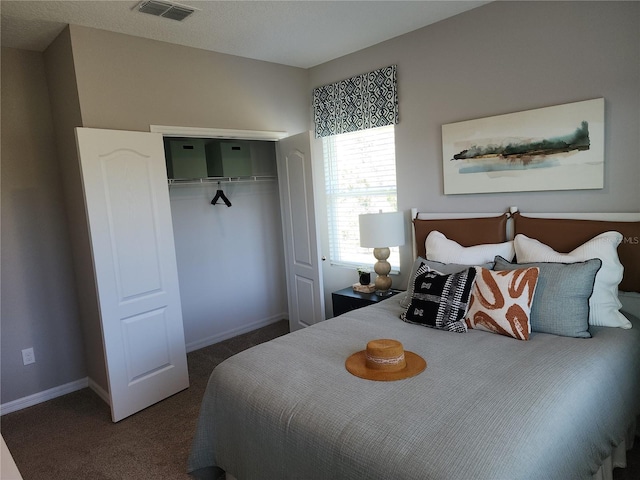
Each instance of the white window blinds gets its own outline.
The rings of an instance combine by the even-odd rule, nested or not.
[[[371,249],[360,247],[358,215],[364,213],[388,212],[397,210],[394,125],[323,137],[323,144],[330,253],[330,263],[347,266],[372,266],[376,262]],[[394,271],[399,271],[399,248],[391,248],[391,255],[388,260]]]

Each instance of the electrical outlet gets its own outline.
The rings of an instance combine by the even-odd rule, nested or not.
[[[31,348],[23,349],[22,352],[23,364],[26,365],[32,364],[36,362],[35,357],[34,351],[33,347],[29,347]]]

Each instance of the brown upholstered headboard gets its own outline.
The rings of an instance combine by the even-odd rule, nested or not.
[[[515,212],[509,220],[510,214],[495,216],[487,215],[474,217],[473,214],[453,214],[448,218],[422,218],[414,211],[415,255],[426,257],[425,241],[428,234],[434,230],[440,231],[448,238],[457,242],[464,246],[493,243],[499,243],[511,240],[519,233],[538,240],[561,253],[568,253],[599,234],[608,231],[619,231],[624,237],[618,248],[618,255],[624,268],[624,277],[619,287],[621,291],[640,292],[640,214],[545,214],[533,213],[528,216]],[[613,219],[622,216],[624,220]],[[596,220],[593,215],[599,215]],[[512,211],[518,210],[513,206]]]
[[[426,238],[430,232],[435,230],[440,232],[450,239],[455,241],[465,247],[482,244],[501,243],[507,241],[507,213],[496,217],[457,218],[441,219],[421,219],[417,218],[413,220],[414,226],[416,246],[418,256],[425,257],[425,242]]]
[[[517,213],[513,216],[514,222],[514,235],[522,234],[535,239],[562,253],[568,253],[599,234],[609,231],[619,231],[623,236],[623,241],[618,247],[618,254],[620,261],[624,267],[624,277],[618,289],[625,291],[640,292],[640,221],[610,221],[555,218],[546,218],[528,217]]]

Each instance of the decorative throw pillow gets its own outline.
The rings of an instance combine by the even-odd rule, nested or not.
[[[401,306],[405,308],[410,304],[413,293],[414,282],[417,270],[421,265],[426,264],[431,270],[441,274],[448,274],[457,273],[477,265],[475,265],[447,264],[440,262],[427,260],[419,256],[414,262],[408,283],[407,291],[403,294],[398,295],[398,299]],[[488,269],[493,269],[494,265],[494,262],[478,265]]]
[[[444,330],[459,332],[466,332],[467,328],[463,320],[468,307],[469,298],[476,274],[476,270],[472,267],[461,272],[447,275],[442,275],[431,270],[426,264],[422,264],[417,270],[410,304],[400,317],[404,321]]]
[[[512,260],[514,256],[514,242],[510,241],[496,244],[486,244],[464,247],[456,242],[447,238],[441,233],[437,231],[430,232],[425,241],[426,255],[426,259],[446,263],[453,263],[471,265],[478,265],[493,262],[495,257],[499,255],[507,259]]]
[[[457,273],[472,267],[480,266],[492,270],[494,267],[494,261],[482,264],[468,264],[446,263],[430,260],[425,260],[424,261],[430,269],[442,274],[448,274]]]
[[[485,330],[490,332],[513,337],[522,340],[528,340],[531,331],[530,318],[530,313],[539,273],[538,267],[523,268],[510,271],[492,271],[477,266],[477,273],[469,303],[469,307],[465,320],[468,328]]]
[[[414,262],[412,268],[409,279],[407,287],[407,291],[403,294],[398,295],[400,305],[404,308],[408,307],[410,303],[412,298],[415,279],[418,270],[421,266],[425,265],[427,261],[423,257],[418,256]]]
[[[568,264],[539,262],[513,264],[499,256],[495,260],[495,270],[513,270],[530,267],[539,267],[539,274],[530,316],[531,330],[535,332],[543,332],[563,336],[582,338],[590,338],[588,319],[589,315],[589,299],[592,294],[596,275],[602,264],[601,259],[592,259],[587,261]]]
[[[573,263],[598,257],[602,262],[602,266],[596,275],[594,289],[589,301],[589,325],[627,328],[631,328],[631,322],[619,311],[621,304],[618,298],[618,286],[623,276],[623,267],[618,258],[617,249],[623,238],[619,232],[610,231],[598,235],[567,254],[557,252],[550,247],[538,241],[521,234],[516,235],[514,243],[517,256],[519,262],[550,262]]]

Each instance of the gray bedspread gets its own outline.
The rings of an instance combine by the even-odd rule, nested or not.
[[[221,363],[212,374],[203,402],[188,466],[190,471],[214,465],[243,479],[492,479],[589,479],[615,446],[623,440],[626,429],[640,411],[640,320],[632,316],[633,329],[592,328],[592,339],[575,339],[534,332],[528,342],[476,330],[458,334],[401,322],[399,300],[392,298],[370,307],[357,310],[249,349]],[[346,358],[377,337],[399,339],[407,350],[419,353],[427,362],[427,370],[415,377],[393,382],[373,382],[350,375],[343,366]]]

